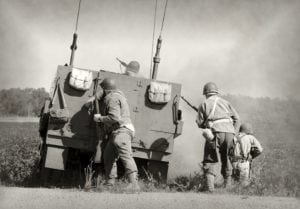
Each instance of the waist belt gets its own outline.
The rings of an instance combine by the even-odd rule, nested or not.
[[[227,123],[225,122],[232,123],[233,122],[232,119],[224,118],[226,119],[218,119],[213,121],[213,124],[222,123]]]
[[[135,135],[135,129],[133,125],[134,124],[128,123],[130,124],[123,124],[121,125],[117,124],[115,125],[113,130],[111,131],[116,131],[121,129],[125,129],[131,132],[133,138]]]
[[[110,129],[110,132],[114,131],[120,128],[125,128],[133,132],[134,133],[135,133],[135,129],[133,125],[133,124],[130,123],[126,124],[121,124],[121,125],[117,123],[116,123],[112,125],[111,125],[109,129]]]
[[[243,163],[248,162],[250,160],[244,159],[240,159],[236,162]]]
[[[244,162],[248,162],[249,160],[250,159],[239,156],[234,156],[232,159],[233,162],[238,162],[243,163]]]
[[[133,132],[134,133],[135,133],[135,129],[133,125],[134,124],[128,123],[130,124],[124,124],[119,127],[122,128],[126,128]]]

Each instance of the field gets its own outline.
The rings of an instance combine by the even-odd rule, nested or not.
[[[299,196],[299,184],[300,180],[299,165],[297,161],[299,158],[299,143],[292,143],[286,140],[285,142],[275,140],[275,134],[270,144],[263,142],[265,151],[254,164],[251,186],[244,190],[238,186],[234,186],[231,191],[222,191],[222,189],[217,189],[222,193],[232,193],[246,195],[257,195],[290,196],[292,197]],[[37,165],[39,158],[39,153],[38,148],[40,140],[38,134],[38,123],[12,123],[0,122],[0,176],[2,185],[33,186],[39,186],[36,177]],[[191,191],[198,192],[199,186],[203,181],[202,173],[200,169],[192,175],[178,176],[170,180],[168,185],[159,185],[154,182],[144,181],[144,191]],[[73,186],[78,188],[78,185]]]
[[[2,184],[9,185],[27,185],[31,184],[32,178],[36,170],[37,163],[39,156],[38,146],[40,141],[38,133],[38,123],[29,123],[7,122],[0,122],[0,179]]]

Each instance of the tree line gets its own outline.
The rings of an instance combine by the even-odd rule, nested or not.
[[[288,129],[298,130],[300,123],[300,101],[290,99],[286,100],[275,98],[264,97],[262,98],[255,98],[247,96],[237,95],[225,95],[224,98],[230,101],[240,114],[242,119],[245,121],[254,123],[258,130],[265,129],[277,127],[288,127]],[[43,88],[27,88],[23,89],[17,88],[6,89],[0,90],[0,116],[38,116],[46,98],[49,98],[49,93]]]
[[[0,116],[30,116],[32,117],[39,116],[41,108],[43,105],[45,101],[45,99],[49,97],[49,93],[44,90],[46,89],[42,88],[36,88],[38,89],[30,88],[21,89],[19,88],[11,88],[9,89],[4,89],[0,91]]]

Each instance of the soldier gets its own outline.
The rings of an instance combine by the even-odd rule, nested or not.
[[[248,186],[250,182],[249,183],[250,177],[250,168],[252,159],[253,159],[259,155],[260,155],[263,150],[262,146],[253,134],[253,130],[252,125],[248,123],[245,123],[240,126],[239,134],[237,138],[236,137],[234,142],[235,144],[233,152],[232,161],[234,172],[234,177],[240,182],[242,186]]]
[[[126,65],[125,74],[126,75],[134,77],[139,77],[139,73],[140,65],[137,61],[131,61],[130,63]]]
[[[104,91],[103,105],[104,111],[104,115],[98,114],[94,114],[94,120],[97,122],[103,123],[109,138],[104,151],[104,163],[106,179],[106,186],[114,186],[115,180],[117,176],[117,168],[116,163],[119,158],[122,162],[124,166],[126,174],[130,183],[127,188],[133,191],[137,191],[140,189],[138,184],[137,177],[137,167],[135,162],[133,158],[131,147],[131,142],[133,138],[135,130],[130,118],[129,106],[123,93],[119,90],[118,90],[114,80],[110,78],[106,78],[100,85]]]
[[[140,65],[139,62],[135,61],[132,61],[128,64],[118,58],[116,58],[120,63],[121,65],[125,67],[125,72],[124,74],[129,76],[136,77],[140,77],[139,74]]]
[[[232,146],[233,140],[238,123],[239,117],[236,111],[229,102],[223,99],[218,96],[219,91],[215,83],[210,82],[205,84],[203,90],[203,94],[206,98],[204,102],[199,106],[198,111],[196,123],[197,123],[198,127],[204,130],[203,134],[206,138],[204,150],[204,154],[203,167],[205,173],[206,181],[206,188],[209,192],[213,192],[214,188],[214,181],[217,174],[217,166],[220,157],[221,161],[221,173],[224,179],[224,184],[225,188],[229,188],[231,184],[232,166],[228,156],[230,147]],[[207,135],[211,135],[211,137],[207,137]]]

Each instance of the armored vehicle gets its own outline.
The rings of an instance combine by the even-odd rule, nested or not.
[[[98,142],[96,130],[96,125],[93,119],[93,114],[85,104],[90,98],[94,96],[94,90],[99,82],[105,78],[112,78],[116,80],[117,85],[124,93],[128,101],[131,112],[131,118],[136,130],[136,134],[132,143],[133,154],[139,165],[143,166],[142,170],[146,170],[155,176],[165,179],[167,178],[168,165],[173,151],[174,139],[181,134],[183,122],[181,121],[180,112],[178,108],[181,90],[181,85],[179,84],[129,76],[112,72],[102,71],[95,71],[77,68],[70,66],[58,66],[57,73],[55,80],[55,87],[50,100],[45,105],[43,111],[44,117],[48,115],[47,130],[44,136],[44,159],[43,166],[47,168],[62,170],[66,169],[68,161],[68,152],[70,148],[80,150],[84,152],[95,152],[96,146]],[[88,84],[84,89],[79,89],[70,84],[75,71],[80,71],[81,74],[88,75],[83,82]]]
[[[156,80],[158,65],[160,61],[159,54],[162,40],[160,35],[157,42],[156,54],[153,59],[154,64],[151,78],[134,77],[102,70],[95,70],[79,68],[73,65],[74,54],[77,47],[76,43],[77,37],[76,31],[73,36],[72,51],[69,65],[62,66],[58,66],[56,76],[53,83],[53,89],[50,93],[50,97],[45,104],[42,110],[40,125],[40,131],[43,141],[41,155],[42,156],[41,167],[49,169],[62,170],[67,170],[74,161],[83,161],[82,153],[87,153],[88,159],[96,153],[99,142],[104,139],[101,139],[98,126],[93,120],[93,116],[99,107],[97,103],[90,107],[85,104],[97,94],[97,89],[101,88],[99,85],[104,78],[113,78],[116,82],[117,86],[125,95],[130,107],[131,118],[136,131],[132,144],[133,155],[137,163],[140,175],[147,173],[152,175],[155,178],[166,180],[169,162],[173,153],[174,139],[181,134],[183,123],[181,120],[181,112],[178,108],[181,95],[181,85],[170,82],[160,81]]]

